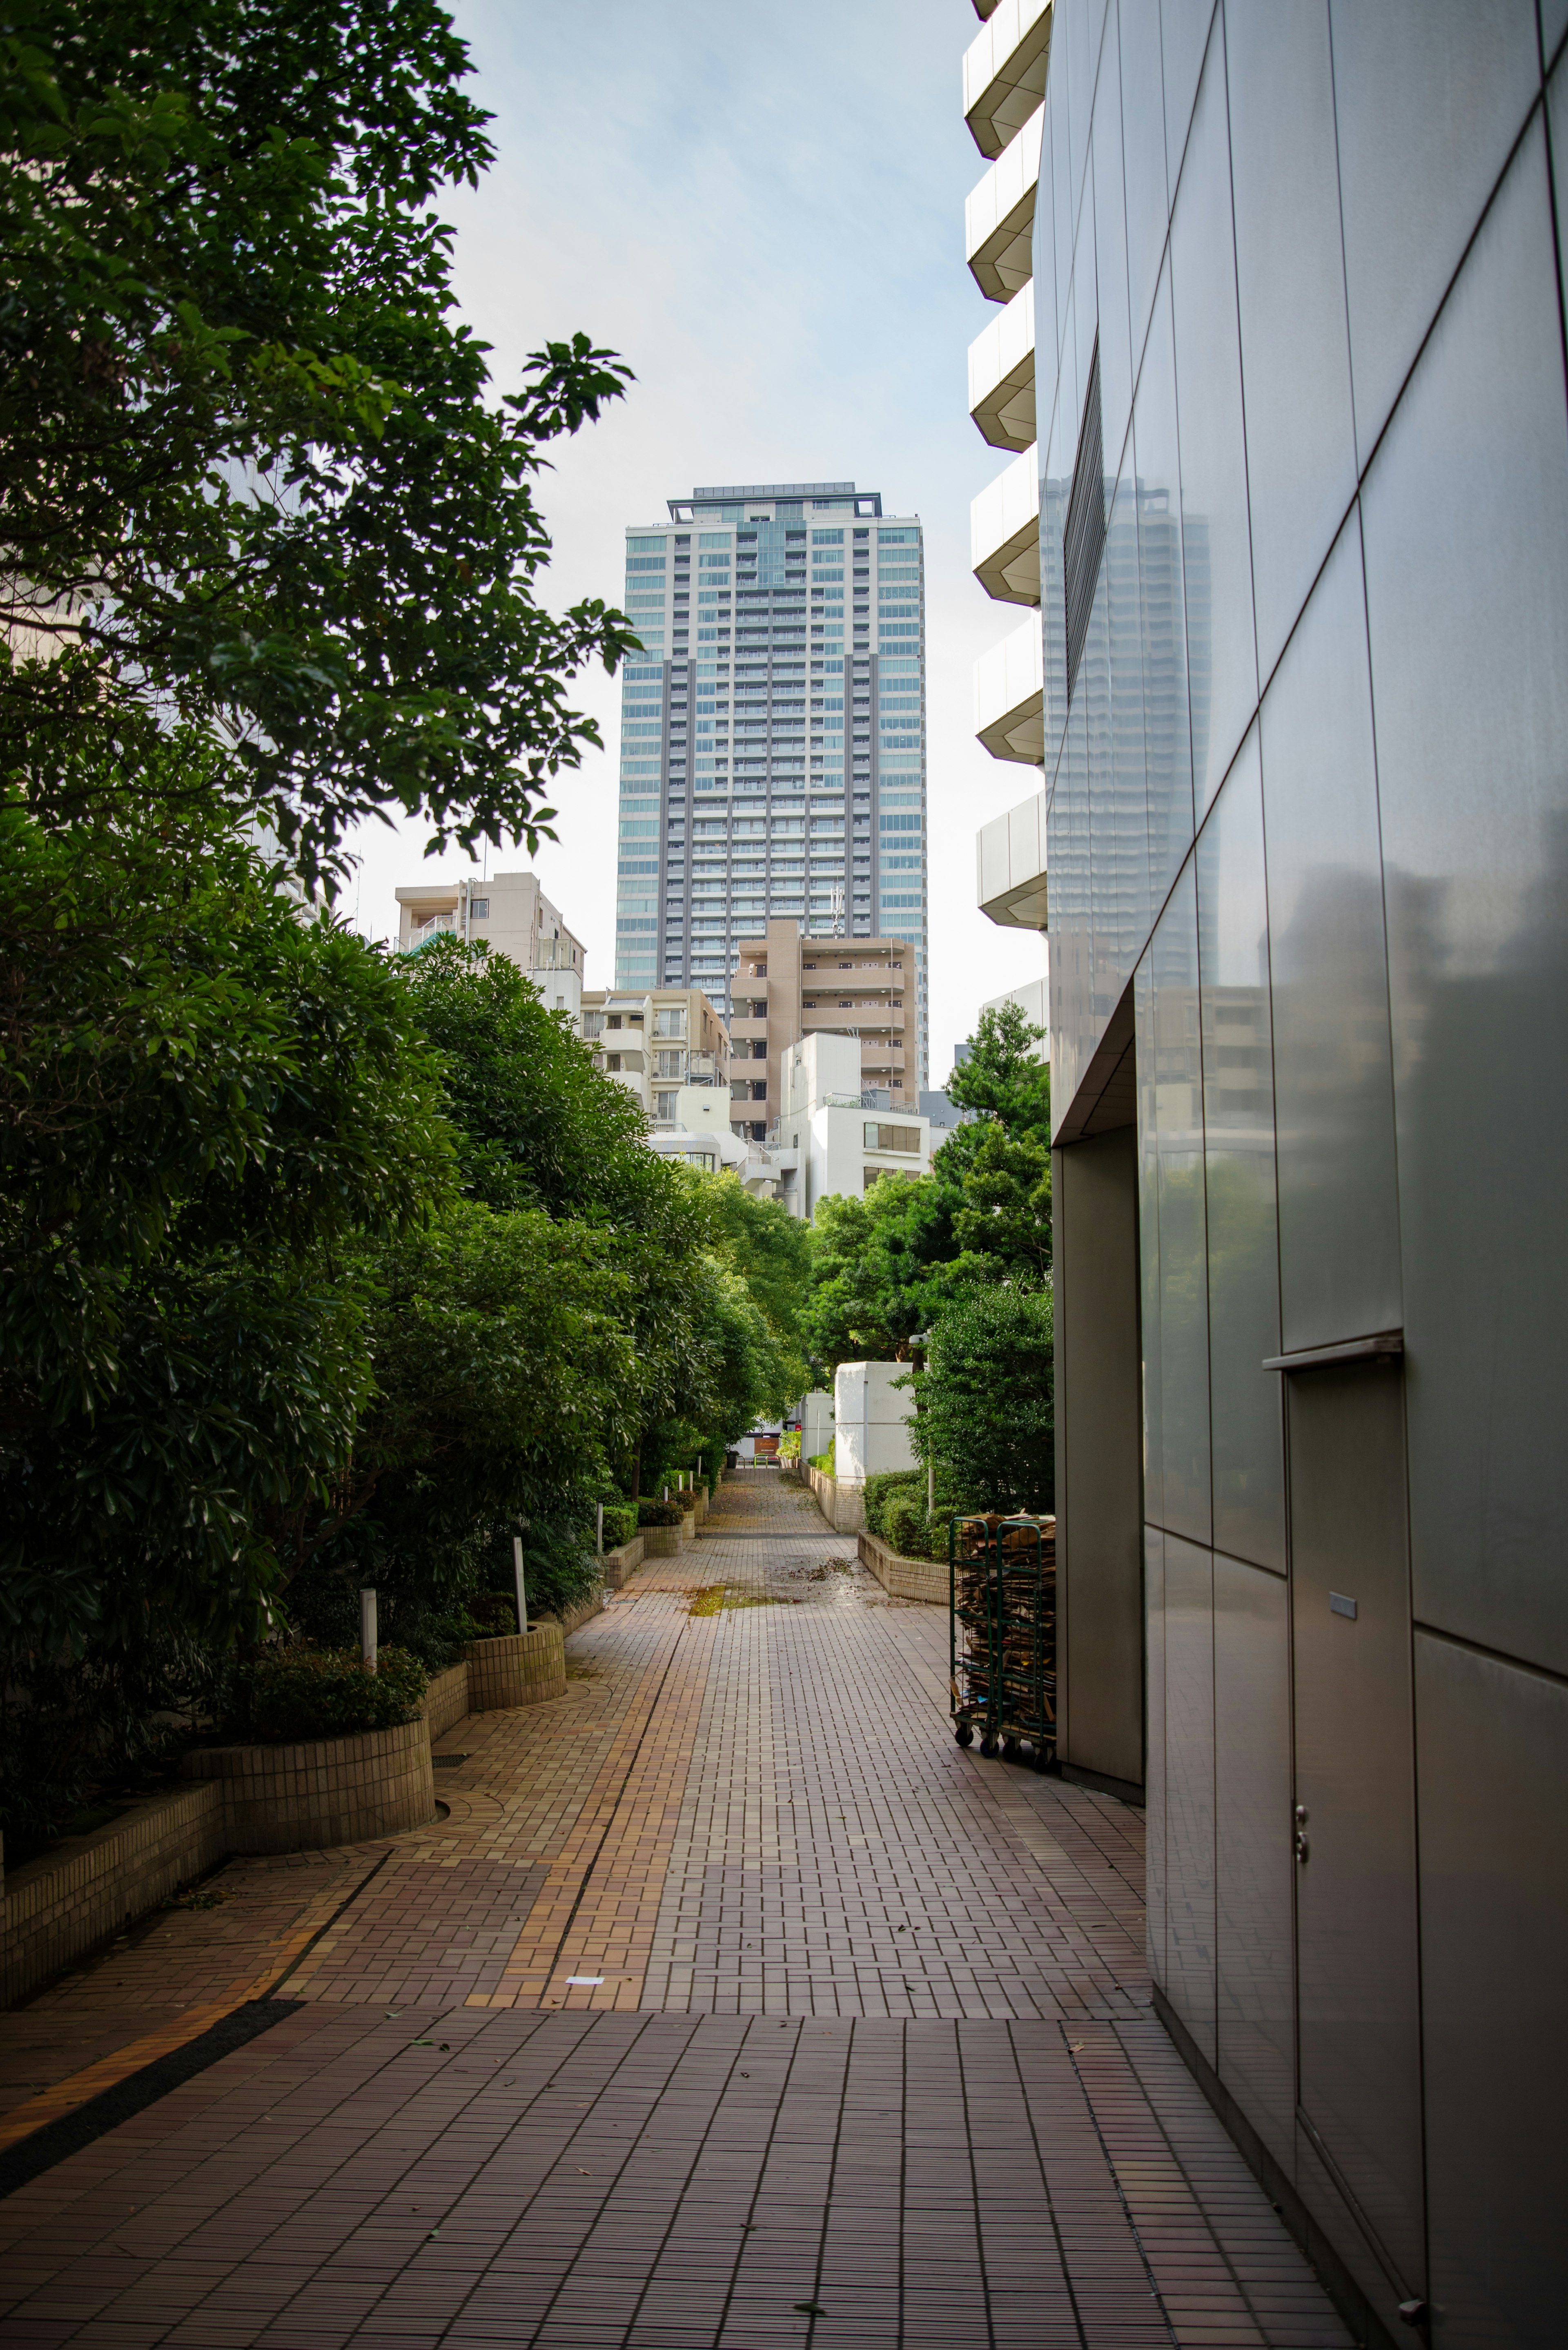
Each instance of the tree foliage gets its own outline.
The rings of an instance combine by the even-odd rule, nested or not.
[[[909,1426],[913,1445],[921,1464],[936,1460],[963,1489],[983,1497],[988,1508],[1049,1513],[1054,1507],[1054,1302],[1051,1291],[1003,1284],[975,1287],[949,1303],[936,1326],[926,1367],[910,1377],[919,1409]]]
[[[442,186],[474,179],[492,158],[484,115],[462,91],[468,52],[435,0],[14,0],[0,43],[0,222],[6,258],[0,320],[0,531],[8,556],[0,609],[0,776],[24,777],[34,806],[81,813],[135,783],[171,712],[223,747],[228,787],[265,816],[306,875],[337,869],[347,827],[390,805],[428,818],[433,843],[536,836],[556,776],[598,733],[566,705],[566,681],[590,656],[613,666],[630,640],[622,617],[591,598],[556,619],[535,601],[534,584],[550,547],[529,486],[550,438],[576,430],[622,393],[630,370],[579,334],[535,354],[522,387],[493,398],[485,348],[452,317],[450,230],[432,206]]]

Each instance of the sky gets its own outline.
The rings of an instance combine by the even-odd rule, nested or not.
[[[982,1001],[1043,973],[1043,943],[1034,933],[995,928],[975,908],[975,831],[1036,787],[1031,769],[990,758],[972,735],[973,660],[1026,618],[1021,608],[991,602],[969,572],[969,503],[1012,459],[983,443],[966,413],[967,346],[995,315],[963,265],[963,200],[987,167],[962,123],[960,61],[980,24],[963,0],[800,0],[780,12],[696,0],[598,0],[595,8],[564,10],[538,0],[459,0],[455,19],[474,57],[473,95],[493,113],[497,161],[477,191],[452,193],[456,289],[463,315],[489,345],[497,392],[515,390],[528,352],[579,329],[624,356],[638,380],[601,421],[556,444],[536,493],[556,551],[537,592],[557,610],[589,594],[621,601],[626,525],[665,520],[665,501],[701,484],[843,479],[882,493],[885,513],[921,516],[927,559],[931,1083],[941,1085]],[[574,702],[598,719],[606,745],[556,791],[558,838],[534,860],[544,888],[586,945],[588,985],[613,983],[618,686],[596,669],[573,686]],[[425,860],[421,827],[362,832],[354,918],[370,938],[395,934],[395,887],[472,870],[462,853]],[[491,854],[493,870],[526,868],[522,849]]]

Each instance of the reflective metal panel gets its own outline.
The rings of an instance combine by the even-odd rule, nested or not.
[[[1089,837],[1091,993],[1085,1055],[1092,1052],[1123,990],[1127,973],[1118,969],[1117,949],[1121,924],[1118,908],[1118,862],[1113,793],[1109,660],[1108,580],[1103,556],[1075,688],[1075,704],[1083,710],[1085,733]]]
[[[1292,1796],[1288,1591],[1283,1579],[1215,1553],[1214,1565],[1218,2068],[1220,2077],[1280,2162],[1289,2169],[1293,2159],[1295,2093],[1292,1855],[1289,1825]]]
[[[1339,207],[1327,0],[1299,0],[1290,7],[1231,6],[1225,15],[1236,249],[1259,671],[1268,677],[1355,491],[1356,469]]]
[[[1052,122],[1050,107],[1043,109],[1041,154],[1031,240],[1032,274],[1035,286],[1036,380],[1036,416],[1042,420],[1049,413],[1054,397],[1059,331],[1055,267],[1055,241],[1052,216],[1053,176],[1051,150]],[[1044,449],[1044,434],[1039,438]]]
[[[1166,168],[1163,88],[1159,44],[1148,36],[1147,0],[1116,0],[1119,20],[1123,161],[1127,239],[1129,309],[1134,379],[1136,382],[1162,256],[1168,210]]]
[[[1201,82],[1171,224],[1171,258],[1195,806],[1200,822],[1255,711],[1258,691],[1226,100],[1223,26],[1217,22]]]
[[[1147,1525],[1144,1529],[1147,1684],[1146,1780],[1146,1883],[1147,1946],[1151,1975],[1162,1991],[1167,1986],[1166,1939],[1166,1763],[1164,1535],[1158,1527]]]
[[[1168,173],[1173,195],[1177,190],[1215,0],[1161,0],[1160,17],[1165,101]]]
[[[1382,881],[1359,529],[1353,517],[1332,556],[1262,704],[1262,737],[1272,972],[1282,1347],[1294,1350],[1398,1326],[1401,1318],[1398,1229]]]
[[[1053,32],[1053,67],[1064,65],[1069,74],[1068,113],[1072,148],[1072,183],[1075,207],[1084,203],[1090,140],[1090,129],[1107,0],[1076,0],[1067,8]]]
[[[1167,1995],[1210,2063],[1216,2064],[1215,1995],[1214,1713],[1212,1563],[1210,1552],[1167,1534],[1165,1541],[1166,1837]]]
[[[1293,1374],[1288,1380],[1293,1651],[1300,2105],[1305,2117],[1408,2292],[1420,2293],[1424,2269],[1409,1599],[1401,1376],[1397,1363]]]
[[[1273,1100],[1262,799],[1256,726],[1248,736],[1198,841],[1197,859],[1206,1180],[1213,1529],[1216,1547],[1282,1572],[1285,1561],[1281,1380],[1260,1367],[1280,1350]]]
[[[1136,486],[1131,448],[1127,469],[1113,496],[1103,562],[1107,599],[1111,744],[1108,825],[1114,838],[1116,877],[1116,900],[1106,910],[1110,941],[1106,955],[1124,984],[1147,941],[1154,911],[1148,898],[1147,813],[1143,698],[1141,606]]]
[[[1164,1523],[1164,1440],[1161,1399],[1160,1278],[1158,1210],[1158,1144],[1156,1035],[1151,949],[1139,962],[1134,980],[1135,1048],[1137,1079],[1138,1204],[1144,1432],[1144,1479],[1146,1515],[1158,1523]]]
[[[1540,85],[1535,7],[1527,0],[1331,0],[1334,87],[1351,348],[1359,461],[1365,465]]]
[[[1119,55],[1113,26],[1103,49],[1092,139],[1092,169],[1100,345],[1100,377],[1106,480],[1114,483],[1119,473],[1131,410],[1132,362],[1127,300],[1127,263],[1122,150]]]
[[[1210,1537],[1210,1517],[1208,1323],[1201,1052],[1194,873],[1189,862],[1169,899],[1152,942],[1154,1078],[1158,1125],[1163,1522],[1168,1529],[1205,1543]]]
[[[1138,494],[1140,602],[1144,639],[1145,725],[1148,790],[1149,901],[1161,905],[1194,837],[1191,752],[1186,658],[1187,633],[1180,516],[1180,480],[1168,266],[1161,273],[1135,407],[1134,441]]]
[[[1568,1949],[1568,1688],[1419,1631],[1415,1648],[1420,1832],[1421,1914],[1428,2166],[1436,2345],[1442,2350],[1477,2344],[1522,2350],[1562,2338],[1565,2189],[1562,2091],[1568,2075],[1568,2008],[1563,1997],[1564,1949]]]
[[[1075,212],[1070,191],[1070,155],[1067,76],[1048,72],[1045,101],[1051,134],[1052,181],[1050,212],[1055,249],[1056,344],[1059,352],[1069,312]]]
[[[1568,1319],[1568,1250],[1560,1243],[1568,1124],[1568,448],[1544,134],[1536,124],[1488,215],[1367,478],[1363,502],[1387,917],[1409,1399],[1416,1607],[1421,1619],[1561,1671],[1568,1669],[1568,1577],[1561,1569],[1568,1492],[1561,1352]],[[1455,1180],[1456,1121],[1462,1132],[1462,1180]]]

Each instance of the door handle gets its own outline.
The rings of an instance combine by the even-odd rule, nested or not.
[[[1295,1858],[1298,1863],[1304,1866],[1310,1856],[1310,1842],[1305,1831],[1309,1814],[1306,1805],[1297,1804],[1294,1807],[1293,1815],[1295,1825],[1293,1843]]]

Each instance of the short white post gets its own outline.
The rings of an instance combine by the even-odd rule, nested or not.
[[[528,1629],[522,1537],[514,1535],[513,1541],[516,1601],[519,1632],[525,1635]]]
[[[596,1555],[602,1557],[604,1554],[603,1534],[603,1504],[599,1503],[596,1509]]]
[[[377,1670],[378,1648],[378,1596],[375,1588],[362,1587],[360,1593],[360,1638],[362,1660],[367,1670],[373,1673]]]

